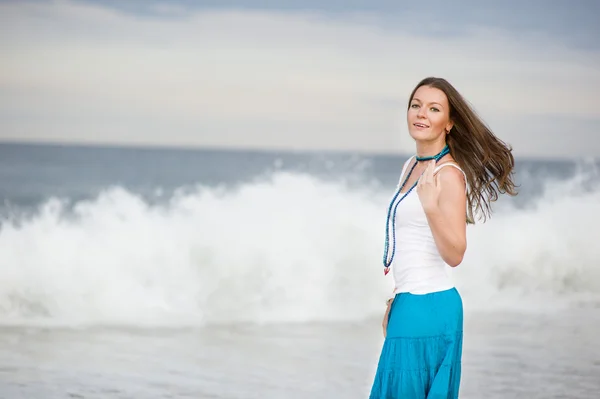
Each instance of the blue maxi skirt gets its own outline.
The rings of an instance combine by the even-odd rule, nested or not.
[[[387,331],[369,399],[453,399],[458,398],[461,370],[463,326],[463,312],[462,299],[456,288],[422,295],[407,293],[400,293],[395,296],[388,315]]]

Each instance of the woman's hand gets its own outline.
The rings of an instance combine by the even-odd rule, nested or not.
[[[417,187],[417,192],[422,205],[425,211],[433,209],[438,206],[441,189],[441,182],[434,176],[434,172],[436,164],[435,160],[431,160],[426,169],[419,179]]]
[[[387,332],[387,328],[389,316],[390,309],[393,302],[393,298],[391,298],[387,300],[387,308],[383,318],[382,326],[383,330],[383,335],[385,339]]]

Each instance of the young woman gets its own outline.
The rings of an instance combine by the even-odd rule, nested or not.
[[[444,79],[430,77],[421,81],[411,93],[407,114],[408,130],[416,145],[416,155],[407,160],[402,170],[399,184],[388,209],[384,258],[384,274],[391,269],[395,283],[394,296],[388,302],[383,322],[384,342],[369,399],[458,399],[461,369],[463,326],[463,310],[461,297],[447,274],[447,266],[456,267],[462,262],[466,247],[466,224],[473,223],[475,214],[484,219],[491,214],[490,203],[497,199],[500,192],[516,195],[513,179],[514,159],[510,147],[496,137],[479,118],[453,86]]]

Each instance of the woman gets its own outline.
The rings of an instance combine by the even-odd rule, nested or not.
[[[514,165],[512,149],[496,137],[478,117],[454,87],[444,79],[429,77],[420,82],[410,96],[407,117],[409,133],[416,143],[416,155],[407,160],[401,173],[400,182],[388,209],[384,263],[385,275],[391,268],[395,284],[394,297],[389,300],[383,323],[385,339],[369,399],[411,399],[458,398],[461,369],[463,322],[463,310],[461,297],[447,274],[447,266],[456,267],[462,262],[466,247],[466,225],[473,222],[475,213],[484,218],[490,215],[490,203],[498,198],[499,193],[517,194],[512,177]]]

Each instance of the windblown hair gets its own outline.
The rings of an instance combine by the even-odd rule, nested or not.
[[[450,109],[450,116],[453,126],[446,138],[452,157],[465,172],[469,189],[467,197],[467,223],[474,223],[474,213],[479,215],[484,221],[491,216],[491,203],[496,201],[501,194],[517,195],[513,178],[515,164],[511,146],[497,138],[488,126],[481,120],[463,97],[449,82],[442,78],[428,77],[419,82],[411,94],[409,100],[409,106],[418,88],[425,86],[436,88],[444,92],[448,100]]]

